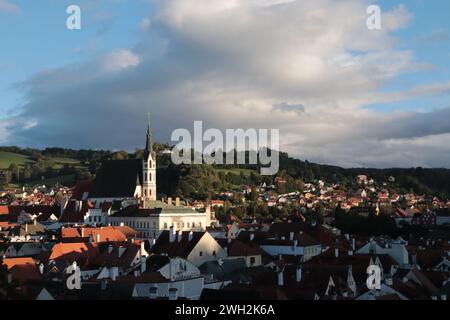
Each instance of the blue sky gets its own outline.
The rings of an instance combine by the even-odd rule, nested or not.
[[[377,0],[211,0],[206,3],[202,0],[38,0],[0,0],[0,145],[84,147],[132,150],[140,145],[145,115],[150,110],[157,120],[154,126],[156,139],[168,142],[171,131],[179,127],[190,128],[194,120],[203,120],[207,124],[218,128],[257,127],[282,129],[282,149],[299,158],[345,166],[450,166],[450,149],[439,146],[450,138],[450,125],[441,122],[450,111],[450,2],[446,0]],[[380,4],[384,30],[379,33],[363,29],[368,4]],[[82,31],[66,29],[66,7],[71,4],[80,5],[82,12]],[[311,19],[311,12],[320,12],[318,20]],[[300,113],[295,106],[303,106]]]
[[[102,54],[117,47],[131,47],[137,42],[139,35],[139,27],[142,20],[149,15],[151,10],[149,1],[143,0],[128,1],[112,0],[89,1],[43,0],[36,1],[22,0],[8,1],[16,5],[21,9],[19,14],[4,13],[0,12],[0,39],[1,43],[0,58],[0,119],[6,113],[15,112],[22,102],[23,96],[21,90],[15,88],[35,73],[46,69],[79,62]],[[82,10],[82,29],[70,31],[66,28],[66,20],[68,16],[65,9],[72,4],[78,4]]]

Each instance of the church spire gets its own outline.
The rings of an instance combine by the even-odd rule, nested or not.
[[[153,152],[152,132],[151,129],[150,112],[149,114],[148,112],[148,123],[146,140],[146,144],[144,152],[146,156],[146,157]]]

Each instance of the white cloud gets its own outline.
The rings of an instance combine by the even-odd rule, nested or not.
[[[127,49],[117,49],[112,52],[104,58],[103,62],[103,66],[106,71],[119,71],[133,67],[136,67],[140,63],[140,59],[138,55]]]
[[[425,65],[416,59],[411,51],[399,49],[392,31],[405,27],[412,16],[404,6],[383,12],[383,29],[375,32],[366,29],[366,0],[247,1],[243,0],[158,0],[155,14],[148,18],[151,24],[141,42],[133,49],[119,49],[100,59],[77,66],[70,66],[40,73],[25,83],[29,103],[23,107],[23,117],[36,120],[36,126],[29,130],[15,130],[16,143],[28,144],[36,139],[45,145],[59,145],[75,147],[124,148],[131,150],[143,144],[142,133],[145,127],[144,115],[149,111],[153,112],[155,136],[162,141],[168,141],[172,130],[180,127],[191,128],[194,120],[203,120],[205,127],[228,128],[281,128],[281,147],[294,155],[314,161],[351,166],[364,164],[373,166],[448,165],[450,156],[434,145],[419,145],[420,138],[439,141],[450,132],[450,125],[441,119],[448,119],[449,108],[428,113],[378,113],[361,107],[368,103],[400,101],[408,97],[405,93],[380,94],[381,87],[398,76],[423,69]],[[416,97],[444,92],[448,84],[435,84],[410,90]]]
[[[20,7],[6,0],[0,0],[0,12],[4,12],[8,13],[19,14],[21,13],[21,11]]]

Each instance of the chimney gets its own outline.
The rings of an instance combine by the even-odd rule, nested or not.
[[[255,236],[254,233],[250,233],[250,241],[253,241]]]
[[[278,274],[278,286],[282,286],[281,287],[284,285],[283,272],[282,270],[279,270],[277,274]]]
[[[441,300],[442,300],[446,301],[447,299],[447,294],[442,294],[441,296]]]
[[[290,234],[290,240],[292,241],[294,238],[294,232],[290,232],[289,236]]]
[[[110,273],[111,271],[111,277],[112,281],[116,281],[117,275],[119,274],[117,274],[118,272],[117,267],[112,267]]]
[[[140,257],[142,258],[145,252],[146,252],[145,247],[145,241],[143,241],[145,240],[141,241],[140,246]]]
[[[413,253],[411,257],[412,259],[412,264],[415,266],[417,263],[417,253]]]
[[[175,206],[178,207],[180,206],[180,197],[176,197],[175,202]]]
[[[301,266],[297,266],[296,271],[296,282],[299,283],[301,282],[302,274],[302,270]]]
[[[337,248],[335,248],[335,257],[338,258],[339,256],[339,249]]]
[[[170,205],[171,207],[172,203],[172,197],[168,197],[167,200],[168,205]]]
[[[169,291],[169,300],[174,301],[174,300],[178,300],[178,289],[176,288],[170,288]]]
[[[39,271],[41,275],[44,274],[44,265],[45,264],[41,263],[39,265]]]
[[[101,290],[106,290],[107,285],[107,281],[106,279],[102,279],[101,282]]]
[[[170,242],[174,242],[175,240],[176,234],[176,230],[175,232],[174,226],[171,226],[169,229],[169,240]]]
[[[189,233],[189,242],[192,241],[193,237],[193,233],[191,230]]]
[[[146,271],[146,263],[147,259],[144,255],[141,259],[141,271],[140,269],[141,274],[145,273]]]
[[[26,223],[25,226],[25,232],[28,233],[28,223]]]
[[[352,243],[353,251],[357,250],[356,249],[356,239],[354,238],[352,238]]]
[[[156,287],[150,287],[149,290],[149,299],[157,299],[157,294],[158,288]]]

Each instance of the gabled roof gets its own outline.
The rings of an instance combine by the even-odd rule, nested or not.
[[[142,177],[142,159],[134,159],[132,160],[116,160],[104,161],[101,168],[97,173],[97,175],[93,184],[92,190],[89,196],[91,198],[129,198],[134,197],[134,193],[138,185],[142,185],[143,180]]]
[[[127,242],[115,242],[101,245],[100,248],[101,252],[100,253],[93,262],[93,264],[109,267],[121,267],[125,269],[130,268],[133,261],[137,254],[138,254],[141,247],[135,244]]]
[[[13,279],[19,280],[19,283],[23,283],[29,280],[36,280],[40,279],[40,274],[35,262],[32,258],[28,257],[22,258],[7,258],[3,259],[3,262],[6,266],[11,274]]]
[[[242,242],[239,240],[235,239],[232,243],[228,245],[228,256],[242,256],[261,255],[262,251],[259,247],[259,246],[253,243],[246,244]]]
[[[85,200],[84,198],[83,200],[83,196],[85,193],[89,193],[92,187],[92,181],[86,180],[81,180],[83,181],[78,181],[75,186],[72,194],[71,199],[80,200],[78,201]]]
[[[62,260],[69,264],[77,261],[78,265],[83,265],[87,263],[93,259],[98,255],[99,251],[97,245],[92,243],[85,243],[80,242],[76,243],[58,243],[53,246],[51,253],[48,259],[53,261]]]
[[[193,232],[191,240],[189,242],[189,236],[190,232],[186,231],[182,232],[182,236],[180,240],[177,232],[175,241],[170,242],[169,235],[169,231],[165,230],[161,234],[154,245],[151,250],[153,253],[160,254],[167,254],[172,257],[178,257],[187,258],[190,253],[195,247],[200,240],[205,234],[205,232]]]
[[[84,217],[87,212],[89,209],[94,207],[92,203],[89,201],[84,200],[86,201],[82,201],[82,206],[80,210],[78,212],[76,209],[76,201],[70,201],[68,202],[63,214],[60,219],[61,224],[62,223],[77,223],[82,222],[84,221]]]

